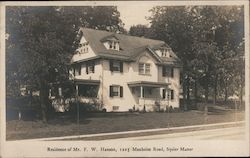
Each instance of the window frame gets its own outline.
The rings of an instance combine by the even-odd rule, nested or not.
[[[113,72],[118,72],[123,73],[123,61],[118,61],[110,60],[109,63],[110,67],[110,71]],[[114,69],[117,68],[119,69]]]
[[[151,64],[149,63],[144,63],[140,62],[138,65],[138,69],[139,75],[151,75]]]
[[[80,65],[76,65],[74,68],[74,73],[73,71],[74,76],[81,76],[81,72],[82,66]]]
[[[89,49],[88,46],[89,46],[88,42],[84,42],[86,43],[81,43],[80,46],[80,52],[79,50],[80,54],[88,53]]]
[[[86,74],[95,73],[95,62],[93,61],[91,62],[87,62],[86,65]]]
[[[113,66],[112,64],[113,68],[113,71],[120,72],[121,71],[121,67],[120,62],[116,61],[113,61]]]
[[[110,97],[118,97],[122,98],[123,96],[123,86],[117,85],[110,85],[110,89],[109,87],[110,91]],[[116,90],[118,91],[114,91],[114,88],[118,88]]]
[[[108,42],[109,46],[108,48],[112,50],[116,50],[119,51],[120,50],[119,41],[115,41],[111,40]]]
[[[174,100],[175,98],[174,94],[174,90],[172,88],[170,91],[170,100]]]
[[[115,111],[119,110],[119,106],[112,106],[112,111]]]
[[[162,77],[167,77],[174,78],[174,67],[170,67],[164,66],[162,68]]]

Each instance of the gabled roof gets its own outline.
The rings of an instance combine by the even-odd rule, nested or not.
[[[129,60],[133,61],[134,58],[141,53],[147,49],[151,50],[153,52],[155,47],[156,48],[157,48],[164,45],[165,47],[169,47],[170,48],[164,41],[149,39],[145,38],[132,36],[121,34],[111,32],[96,30],[94,29],[82,28],[78,31],[84,36],[87,41],[89,41],[89,44],[93,50],[97,55],[97,56],[107,58],[113,58],[121,60]],[[119,42],[119,47],[122,49],[118,51],[114,50],[106,49],[103,43],[106,40],[110,38],[116,38]],[[165,60],[169,60],[169,59],[165,59],[161,57],[157,57],[161,59],[159,62],[163,64]],[[174,60],[178,59],[178,58],[175,54],[171,55],[176,59],[172,59],[170,60]],[[159,56],[155,54],[154,52],[154,55]]]

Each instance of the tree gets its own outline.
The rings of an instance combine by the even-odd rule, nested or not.
[[[144,25],[138,24],[140,25],[134,25],[130,27],[129,34],[133,36],[144,37],[149,37],[151,36],[150,34],[150,30],[151,32],[150,28],[145,25]]]
[[[155,7],[151,10],[152,14],[149,18],[151,25],[150,30],[152,30],[151,38],[158,39],[165,41],[181,59],[183,64],[183,73],[182,78],[183,82],[183,99],[188,101],[184,105],[189,104],[191,86],[195,85],[195,99],[197,96],[197,90],[200,85],[204,90],[205,100],[207,103],[210,89],[214,89],[214,103],[216,103],[217,98],[218,88],[224,87],[226,95],[229,87],[234,89],[238,87],[233,81],[239,78],[242,80],[244,75],[242,71],[238,71],[235,65],[237,60],[238,63],[243,60],[242,56],[244,56],[244,50],[239,48],[244,48],[244,31],[243,27],[244,21],[244,15],[243,17],[244,10],[242,6],[181,6],[175,7],[169,6],[171,7]],[[243,84],[239,87],[244,87],[243,82],[238,82]],[[236,72],[241,72],[240,74]]]
[[[169,44],[173,50],[182,61],[183,65],[182,79],[183,87],[184,108],[187,109],[187,104],[189,104],[190,95],[190,79],[192,74],[191,69],[190,61],[194,58],[194,53],[192,49],[193,43],[193,34],[194,30],[193,25],[193,17],[190,11],[190,7],[181,6],[175,7],[169,6],[171,7],[155,7],[151,9],[152,15],[148,19],[150,20],[151,24],[152,35],[151,38],[162,40]]]
[[[76,41],[76,37],[79,27],[85,27],[113,31],[123,30],[121,21],[119,18],[119,13],[115,7],[6,7],[6,34],[9,38],[6,38],[6,69],[7,87],[11,87],[6,93],[11,95],[10,89],[20,89],[20,85],[31,85],[37,88],[40,92],[40,97],[42,117],[44,122],[47,122],[48,116],[48,109],[49,105],[48,100],[48,83],[59,82],[64,81],[68,79],[68,71],[70,60],[75,50],[78,46],[78,42]]]

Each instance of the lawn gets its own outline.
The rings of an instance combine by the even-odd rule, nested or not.
[[[171,127],[188,126],[193,125],[206,124],[226,122],[230,122],[235,121],[236,117],[238,121],[244,120],[244,112],[237,112],[237,118],[234,112],[230,111],[221,113],[211,113],[205,117],[203,113],[198,111],[186,111],[188,112],[168,113],[104,113],[85,113],[81,114],[80,119],[80,123],[79,127],[76,122],[77,122],[75,117],[60,114],[46,124],[39,120],[35,121],[27,121],[17,120],[7,121],[6,126],[6,134],[7,140],[31,139],[32,138],[45,138],[50,137],[67,136],[81,134],[91,134],[111,132],[115,132],[136,130],[151,129]]]

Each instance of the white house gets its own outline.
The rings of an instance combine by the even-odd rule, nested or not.
[[[97,98],[102,104],[107,111],[129,111],[130,109],[139,110],[153,111],[159,108],[163,110],[170,106],[179,108],[180,75],[180,70],[181,66],[180,61],[169,46],[162,41],[137,37],[85,28],[81,28],[79,31],[80,39],[80,47],[76,50],[72,60],[72,68],[71,73],[78,89],[78,93],[82,100],[92,98]]]

